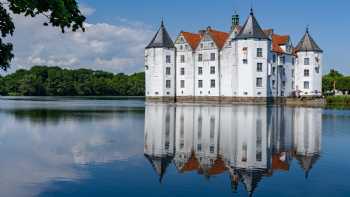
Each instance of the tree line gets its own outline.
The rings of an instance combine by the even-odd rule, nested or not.
[[[144,96],[145,89],[144,74],[143,72],[137,73],[130,75],[122,74],[124,73],[115,74],[103,71],[96,71],[88,69],[78,69],[74,70],[57,67],[39,66],[33,66],[30,70],[20,69],[14,73],[4,76],[0,76],[0,95],[5,96]]]
[[[0,95],[5,96],[144,96],[145,92],[145,77],[143,72],[127,75],[122,73],[116,74],[103,71],[96,71],[88,69],[78,69],[74,70],[57,67],[39,66],[35,66],[28,70],[20,69],[14,73],[4,76],[0,76]],[[346,76],[335,70],[331,70],[328,74],[324,75],[322,80],[323,90],[324,94],[332,94],[336,90],[344,92],[342,93],[350,92],[350,76]]]
[[[336,90],[340,91],[344,93],[350,93],[350,76],[346,76],[335,70],[331,70],[328,74],[324,75],[322,80],[323,92],[326,94],[332,94]]]

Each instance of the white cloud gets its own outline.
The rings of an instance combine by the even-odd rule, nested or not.
[[[21,16],[14,16],[14,20],[16,27],[15,33],[11,40],[14,45],[14,49],[15,57],[10,70],[12,72],[20,68],[28,68],[34,65],[40,65],[59,66],[71,68],[90,68],[96,70],[104,70],[119,73],[117,72],[131,73],[143,70],[143,52],[144,48],[154,34],[150,27],[139,22],[133,22],[119,17],[118,21],[122,25],[115,25],[104,23],[98,23],[94,24],[90,23],[85,23],[86,32],[69,32],[62,34],[58,28],[48,27],[42,26],[46,19],[40,16],[36,18],[28,18]],[[86,6],[81,6],[82,12],[88,15],[93,14],[95,10]]]

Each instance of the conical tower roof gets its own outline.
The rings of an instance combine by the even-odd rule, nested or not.
[[[308,178],[310,172],[315,163],[317,162],[320,157],[318,154],[314,154],[310,155],[296,155],[296,159],[298,160],[300,165],[304,171],[305,173],[305,178]]]
[[[252,8],[249,16],[242,28],[238,34],[235,39],[251,39],[249,38],[256,39],[269,39],[269,38],[264,32],[261,28],[255,17],[253,13],[253,12]]]
[[[144,154],[144,155],[151,164],[154,169],[155,170],[159,177],[159,181],[162,182],[162,180],[166,171],[167,168],[173,159],[173,156],[166,155],[164,156],[155,156]]]
[[[296,47],[296,52],[305,52],[309,51],[318,52],[323,52],[323,51],[317,44],[310,35],[308,30],[307,28],[306,32],[301,40]]]
[[[154,36],[152,40],[146,48],[146,49],[153,48],[175,48],[174,44],[167,31],[164,25],[164,24],[163,20],[159,29],[155,36]]]

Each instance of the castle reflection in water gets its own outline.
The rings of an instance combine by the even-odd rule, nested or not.
[[[319,157],[321,149],[321,138],[322,122],[321,109],[254,106],[249,105],[229,106],[189,105],[175,105],[147,103],[145,114],[145,135],[144,154],[160,177],[161,181],[169,165],[174,164],[179,173],[185,173],[195,171],[199,174],[208,177],[227,172],[230,176],[232,190],[236,191],[238,184],[242,183],[251,196],[262,178],[272,176],[275,171],[288,171],[293,158],[297,160],[307,177],[311,169]]]

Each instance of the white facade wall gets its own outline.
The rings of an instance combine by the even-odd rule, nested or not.
[[[268,59],[271,48],[271,43],[267,40],[257,40],[250,39],[246,40],[240,40],[236,41],[237,43],[238,58],[237,59],[238,64],[237,81],[237,90],[233,93],[240,97],[267,97],[267,88],[268,82],[267,84],[268,63]],[[263,57],[257,57],[257,48],[261,48],[263,52]],[[257,72],[257,63],[262,63],[262,72]],[[262,87],[257,87],[257,78],[262,78]],[[243,60],[247,59],[248,63],[244,65]],[[247,48],[247,52],[244,52],[244,48]]]
[[[220,53],[221,57],[221,96],[236,96],[237,94],[238,83],[237,82],[238,75],[237,54],[237,43],[232,39],[234,39],[236,34],[235,32],[231,32],[229,39],[228,39]]]
[[[146,96],[151,97],[171,97],[175,96],[175,56],[175,49],[154,48],[150,48],[145,50],[145,64]],[[166,81],[170,79],[170,88],[166,88]],[[166,69],[168,66],[170,69],[170,75],[166,75]],[[170,63],[166,63],[166,57],[170,55]]]
[[[219,96],[219,62],[219,51],[215,43],[210,36],[206,34],[196,49],[194,57],[195,67],[195,96],[199,97],[202,96]],[[215,87],[211,87],[211,80],[215,80]],[[211,54],[215,54],[215,60],[211,60]],[[201,79],[203,86],[199,88],[199,82]],[[211,73],[211,67],[214,67],[215,71],[214,73]],[[199,73],[199,69],[202,69],[202,74]],[[202,60],[198,57],[202,54]]]
[[[299,93],[299,95],[306,96],[318,96],[322,94],[322,53],[314,52],[298,52],[297,55],[297,64],[295,68],[295,81],[296,89]],[[309,65],[305,65],[305,58],[309,58]],[[305,70],[309,70],[309,76],[305,76]],[[305,82],[309,82],[309,88],[305,87]]]
[[[179,36],[175,43],[175,46],[177,50],[176,65],[177,63],[176,70],[177,68],[176,75],[176,79],[177,83],[176,88],[177,96],[193,96],[194,94],[195,82],[194,80],[195,76],[195,62],[194,64],[195,55],[191,47],[185,40],[183,36]],[[181,83],[184,83],[182,88]],[[183,74],[182,72],[182,68],[184,72]],[[185,82],[180,82],[183,81]]]

